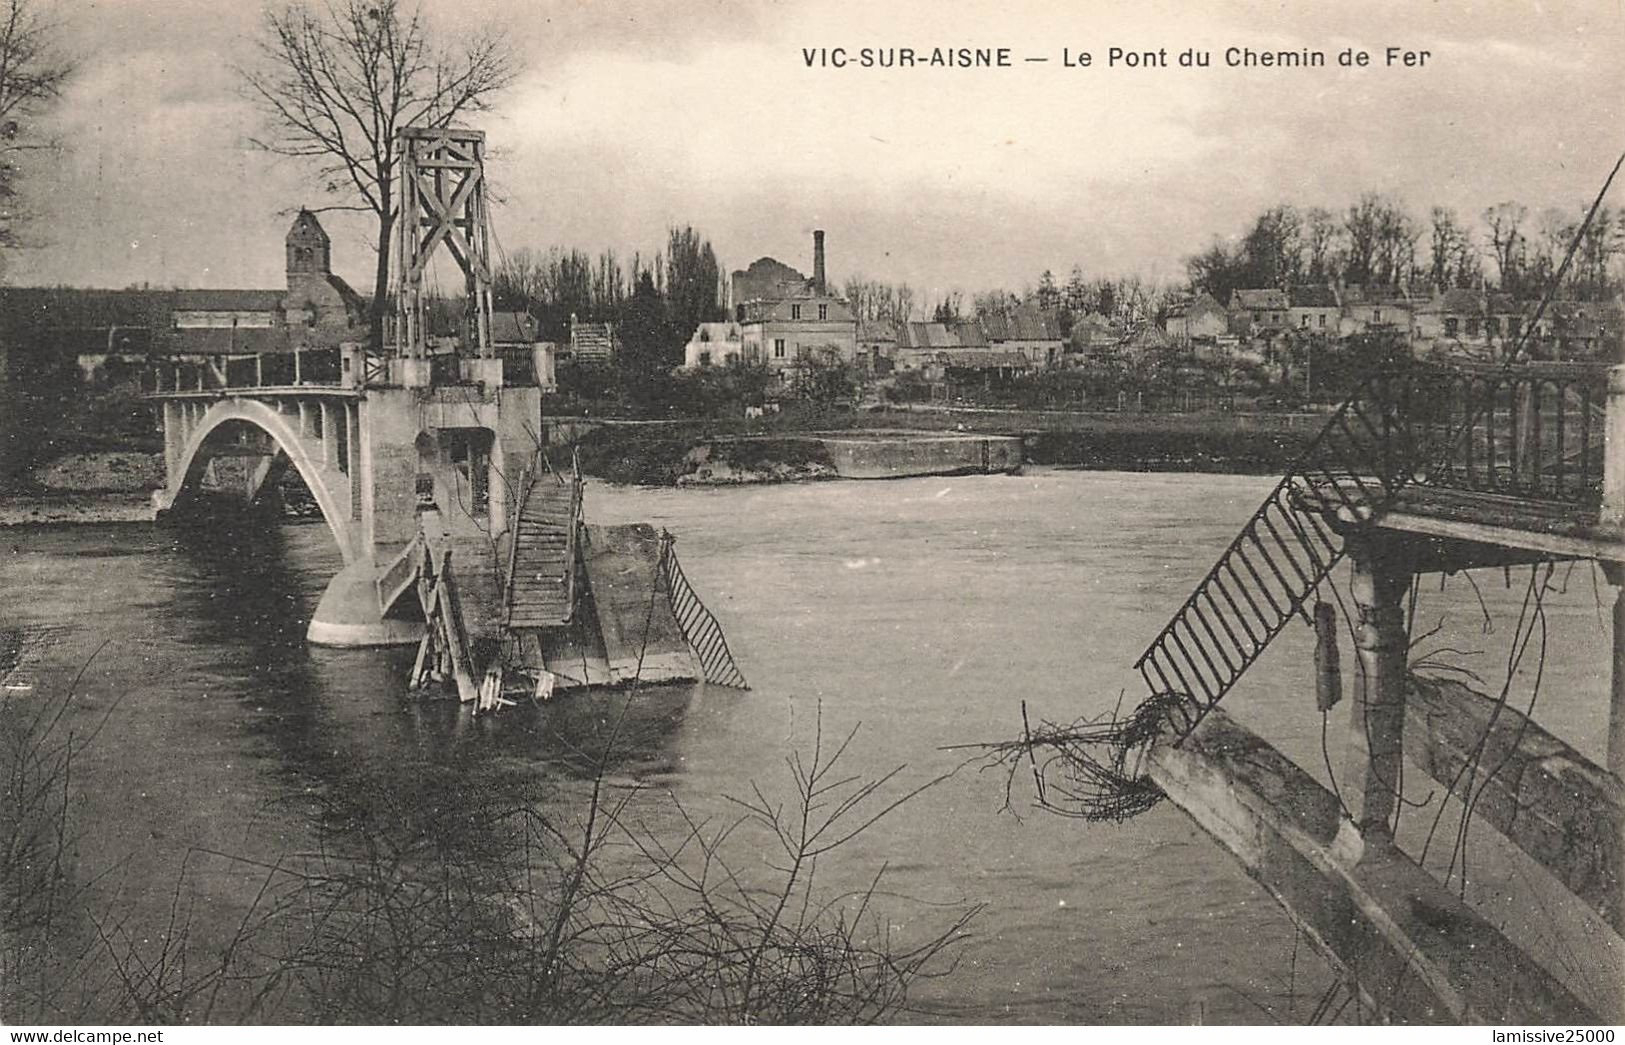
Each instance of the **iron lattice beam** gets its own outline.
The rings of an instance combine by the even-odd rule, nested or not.
[[[468,129],[409,127],[399,133],[401,168],[396,237],[398,278],[396,342],[397,353],[410,359],[428,356],[424,283],[428,266],[436,250],[444,244],[464,274],[467,305],[465,336],[472,342],[480,358],[491,358],[491,276],[489,219],[484,176],[485,133]]]

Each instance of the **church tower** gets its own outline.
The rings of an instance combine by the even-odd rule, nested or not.
[[[286,237],[286,269],[291,288],[297,276],[312,276],[325,277],[331,273],[330,260],[330,240],[315,215],[307,209],[300,209]]]

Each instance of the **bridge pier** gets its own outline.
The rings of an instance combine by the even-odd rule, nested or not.
[[[162,405],[162,417],[164,441],[164,458],[167,477],[172,476],[176,468],[184,439],[184,435],[181,429],[181,405],[173,401],[165,401]]]
[[[423,636],[422,620],[385,617],[386,609],[381,609],[377,584],[381,567],[375,559],[367,558],[347,564],[329,583],[318,603],[307,628],[306,639],[312,644],[337,647],[377,647],[416,644]]]
[[[313,424],[319,415],[321,463],[330,480],[345,483],[356,526],[355,562],[333,580],[313,616],[308,639],[330,645],[385,645],[417,640],[417,622],[406,620],[416,606],[382,605],[375,580],[419,534],[420,500],[432,501],[437,510],[436,536],[451,546],[472,638],[489,640],[500,635],[500,564],[506,561],[510,520],[517,517],[516,498],[537,452],[535,436],[540,417],[540,389],[486,384],[439,388],[373,387],[355,404],[330,403],[306,412]]]
[[[1350,590],[1358,617],[1354,631],[1358,665],[1347,760],[1346,775],[1349,809],[1362,840],[1391,842],[1402,767],[1409,641],[1402,602],[1411,585],[1412,573],[1405,560],[1403,539],[1375,535],[1349,539],[1347,546],[1352,562]]]

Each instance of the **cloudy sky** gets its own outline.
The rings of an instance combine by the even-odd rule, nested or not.
[[[1419,215],[1436,202],[1474,216],[1491,203],[1514,198],[1535,209],[1587,203],[1625,141],[1625,0],[1310,3],[1142,0],[825,2],[821,0],[424,0],[430,20],[445,34],[481,20],[502,22],[527,71],[481,124],[492,137],[491,172],[505,199],[494,215],[500,246],[656,249],[671,222],[695,224],[732,269],[766,253],[808,270],[812,228],[828,229],[830,274],[906,280],[927,291],[1029,285],[1044,268],[1179,278],[1184,256],[1240,230],[1256,211],[1280,201],[1342,208],[1367,188],[1398,195]],[[288,208],[325,201],[306,170],[251,149],[256,117],[232,69],[250,58],[263,7],[215,0],[53,0],[64,9],[83,68],[55,117],[63,150],[35,180],[33,248],[9,263],[8,280],[88,285],[279,286]],[[802,48],[1010,47],[1017,64],[1009,69],[807,69]],[[1112,48],[1212,51],[1207,70],[1105,68]],[[1225,48],[1325,51],[1328,69],[1225,69]],[[371,258],[362,226],[334,218],[335,266],[360,288],[370,287]],[[1424,68],[1384,67],[1386,46],[1432,52]],[[1371,67],[1338,68],[1335,55],[1349,47],[1372,52]],[[1062,48],[1095,56],[1092,68],[1063,67]]]

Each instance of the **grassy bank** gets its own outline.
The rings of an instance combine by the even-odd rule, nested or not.
[[[1274,475],[1285,471],[1314,435],[1308,431],[1261,431],[1240,429],[1196,430],[1127,430],[1103,428],[1029,433],[1025,441],[1028,463],[1098,470],[1162,472],[1197,472],[1239,474]]]

